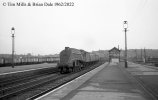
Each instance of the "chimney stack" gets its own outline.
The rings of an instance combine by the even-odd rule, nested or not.
[[[68,50],[69,48],[70,47],[65,47],[65,50]]]

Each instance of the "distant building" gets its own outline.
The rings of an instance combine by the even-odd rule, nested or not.
[[[108,51],[109,53],[109,62],[119,62],[120,60],[120,50],[117,48],[115,47]]]

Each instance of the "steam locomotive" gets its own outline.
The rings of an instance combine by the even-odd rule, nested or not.
[[[73,72],[79,70],[80,70],[85,67],[89,65],[93,64],[99,61],[100,60],[99,55],[97,55],[94,53],[87,52],[83,50],[79,50],[74,48],[65,47],[65,49],[60,52],[60,62],[58,64],[58,68],[60,73],[64,73]]]

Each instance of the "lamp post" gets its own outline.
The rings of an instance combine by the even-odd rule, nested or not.
[[[11,28],[12,40],[12,68],[14,68],[14,51],[15,53],[14,48],[14,40],[15,28],[13,27]]]
[[[128,26],[128,22],[126,21],[124,21],[123,26],[125,33],[125,68],[129,67],[128,66],[127,61],[127,35],[126,34]]]

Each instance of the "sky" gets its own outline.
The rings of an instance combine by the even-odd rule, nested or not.
[[[141,48],[158,49],[158,44],[157,46],[158,38],[158,11],[157,13],[158,6],[158,0],[0,0],[0,54],[11,54],[12,48],[11,28],[14,27],[15,29],[15,54],[25,54],[30,53],[34,55],[38,55],[39,54],[43,55],[50,54],[54,54],[58,53],[66,47],[81,49],[88,51],[104,50],[108,50],[119,45],[120,49],[124,49],[125,45],[125,35],[123,27],[123,21],[128,21],[127,42],[127,49],[139,49]],[[18,2],[31,3],[42,3],[69,2],[73,2],[75,6],[12,6],[7,3],[20,3]]]

